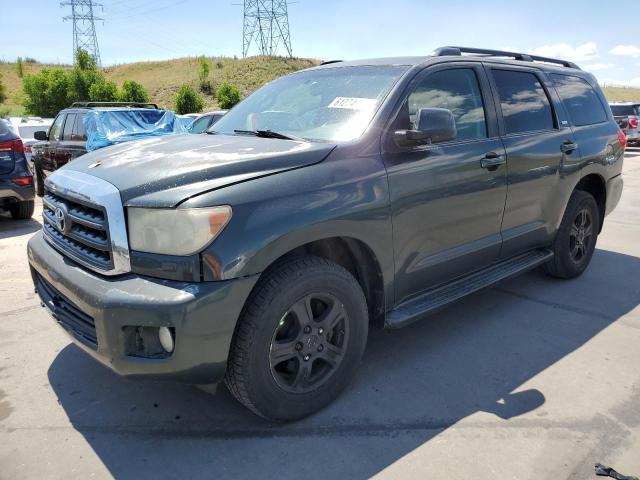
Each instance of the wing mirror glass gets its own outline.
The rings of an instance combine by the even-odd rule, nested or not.
[[[47,132],[43,131],[38,131],[34,132],[34,139],[41,141],[45,141],[48,140]]]
[[[417,128],[414,130],[397,130],[394,135],[396,142],[399,146],[404,146],[421,145],[448,141],[456,139],[457,134],[457,130],[453,114],[449,109],[435,108],[424,108],[418,110],[416,122]]]

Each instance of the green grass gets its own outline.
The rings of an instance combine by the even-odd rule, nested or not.
[[[152,101],[165,108],[172,108],[177,89],[183,84],[187,84],[198,90],[198,72],[199,60],[196,56],[163,61],[149,62],[139,62],[108,67],[103,70],[108,79],[113,80],[120,86],[124,80],[133,80],[142,84],[146,89]],[[252,57],[245,59],[239,59],[224,57],[210,57],[211,71],[209,78],[215,89],[226,81],[236,85],[244,97],[266,83],[282,75],[319,64],[318,60],[277,57]],[[0,112],[16,115],[25,114],[23,107],[22,81],[17,74],[15,63],[0,63],[0,70],[8,99],[0,105]],[[605,87],[604,91],[609,101],[640,101],[640,88]],[[24,73],[34,73],[47,66],[70,68],[71,66],[24,63]],[[215,96],[200,93],[205,101],[205,111],[218,108]]]

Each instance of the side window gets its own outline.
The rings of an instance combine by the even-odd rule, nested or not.
[[[65,114],[60,114],[55,120],[50,129],[49,134],[49,141],[60,141],[62,134],[62,126],[64,122]]]
[[[62,139],[65,141],[71,141],[72,139],[73,131],[76,118],[77,114],[68,114],[67,119],[64,125],[64,130]]]
[[[498,92],[507,135],[532,131],[550,130],[555,128],[552,111],[549,99],[537,76],[531,73],[517,71],[492,69]]]
[[[190,133],[201,133],[209,126],[210,117],[208,116],[201,118],[197,120],[191,125],[190,129]]]
[[[84,119],[87,114],[78,114],[76,119],[75,124],[74,130],[72,138],[75,141],[86,141],[87,139],[86,131],[84,125]]]
[[[574,76],[559,74],[550,74],[556,88],[566,107],[570,118],[575,126],[582,126],[595,124],[607,121],[607,114],[597,94],[591,86],[586,81],[581,78]]]
[[[404,125],[411,129],[416,129],[417,115],[418,111],[423,108],[442,108],[450,110],[453,114],[456,122],[457,132],[456,140],[487,138],[487,129],[485,113],[480,87],[474,70],[467,68],[454,69],[439,71],[428,75],[409,96],[401,114],[408,118],[400,119]]]

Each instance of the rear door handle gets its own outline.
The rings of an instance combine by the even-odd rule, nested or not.
[[[494,152],[489,152],[491,153],[486,154],[484,158],[480,162],[480,166],[489,170],[492,171],[496,170],[499,166],[506,163],[506,159],[504,155],[500,155]]]
[[[573,152],[573,151],[577,150],[578,146],[576,143],[569,141],[565,141],[561,146],[561,151],[568,154]]]

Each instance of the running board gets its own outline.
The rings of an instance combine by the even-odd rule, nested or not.
[[[407,325],[465,296],[504,280],[534,268],[546,262],[553,257],[553,253],[545,248],[529,252],[492,265],[484,269],[457,279],[447,284],[436,287],[406,301],[402,303],[388,313],[385,320],[385,328],[394,329]]]

